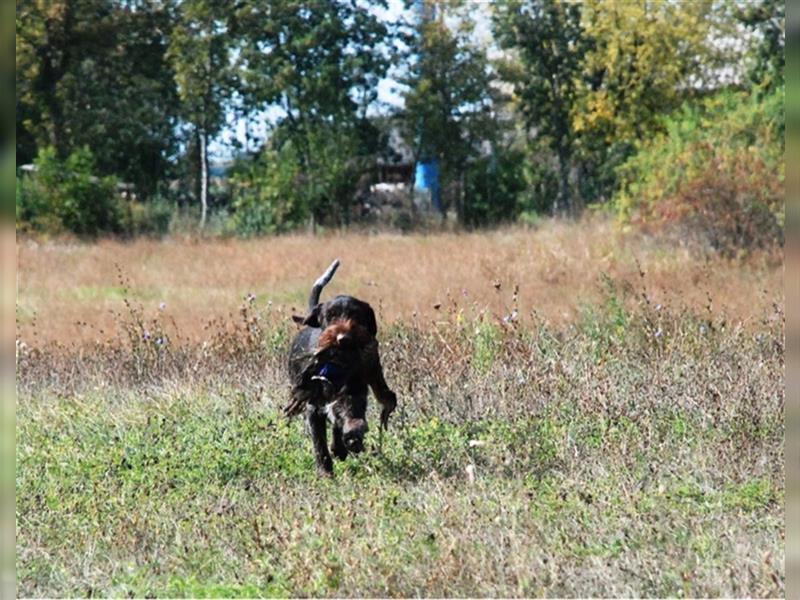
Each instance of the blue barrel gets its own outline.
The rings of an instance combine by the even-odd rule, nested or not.
[[[415,170],[415,180],[414,185],[415,189],[423,191],[430,191],[433,205],[437,210],[441,210],[441,204],[439,178],[439,164],[438,159],[434,158],[429,160],[417,162]]]

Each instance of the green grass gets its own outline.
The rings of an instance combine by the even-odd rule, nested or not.
[[[562,576],[598,570],[584,585],[598,585],[603,594],[682,595],[686,572],[690,574],[690,594],[728,595],[731,583],[716,581],[716,572],[739,557],[739,544],[778,553],[782,522],[783,482],[768,475],[739,481],[732,474],[708,472],[709,453],[698,451],[693,461],[682,460],[687,426],[706,449],[726,443],[718,431],[696,422],[676,429],[674,414],[654,415],[665,426],[648,437],[633,421],[607,425],[557,412],[512,423],[495,419],[454,426],[434,417],[385,436],[381,452],[374,447],[364,456],[339,464],[335,481],[316,479],[309,443],[299,421],[287,422],[257,398],[246,399],[230,391],[189,390],[145,396],[93,393],[72,398],[32,397],[19,405],[17,444],[18,581],[21,595],[218,597],[379,595],[567,595],[590,589]],[[659,563],[658,574],[628,569]],[[470,484],[464,471],[473,464],[477,480]],[[653,477],[652,466],[669,477]]]

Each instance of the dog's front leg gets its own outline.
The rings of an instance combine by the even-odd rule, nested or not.
[[[342,425],[334,422],[333,427],[333,439],[331,449],[332,453],[337,459],[344,460],[349,454],[344,442],[343,429]]]
[[[308,404],[306,412],[306,422],[311,436],[314,449],[317,471],[319,475],[329,477],[333,475],[333,462],[327,447],[326,433],[327,421],[325,415],[318,411],[316,407]]]
[[[382,407],[380,419],[382,429],[387,428],[389,417],[395,409],[397,405],[397,399],[396,395],[389,387],[385,379],[379,359],[369,371],[367,379],[369,385],[378,401]]]
[[[376,398],[382,407],[380,419],[381,427],[385,429],[388,425],[389,417],[396,407],[397,403],[397,399],[396,395],[389,387],[385,379],[380,360],[378,344],[377,340],[373,339],[363,348],[361,358],[366,382],[372,390]]]

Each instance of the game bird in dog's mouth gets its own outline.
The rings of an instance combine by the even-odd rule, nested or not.
[[[304,317],[295,316],[293,320],[303,326],[292,342],[288,364],[292,387],[290,401],[283,412],[290,417],[304,412],[307,426],[312,439],[318,473],[332,476],[333,466],[331,451],[337,459],[344,459],[351,453],[358,453],[364,450],[364,437],[368,429],[366,417],[368,386],[381,405],[381,427],[385,428],[397,402],[395,393],[388,387],[383,374],[379,356],[375,313],[369,304],[351,296],[341,295],[320,304],[321,290],[329,283],[340,263],[337,259],[313,285],[308,304],[308,314]],[[327,421],[332,424],[333,436],[330,453],[327,446]]]

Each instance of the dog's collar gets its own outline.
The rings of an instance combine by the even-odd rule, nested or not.
[[[341,387],[344,383],[346,372],[347,371],[340,366],[331,362],[326,362],[321,365],[316,375],[312,376],[312,380],[322,380],[330,383],[337,389]]]

